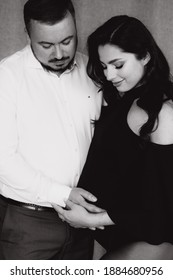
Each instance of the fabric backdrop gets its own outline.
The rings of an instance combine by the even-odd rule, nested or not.
[[[95,28],[114,15],[127,14],[138,18],[144,22],[144,23],[150,30],[169,61],[173,73],[173,15],[173,0],[72,0],[76,9],[77,24],[79,37],[79,50],[86,52],[86,38]],[[0,0],[0,60],[6,56],[11,54],[17,50],[21,49],[27,42],[24,30],[23,15],[23,6],[26,0]]]

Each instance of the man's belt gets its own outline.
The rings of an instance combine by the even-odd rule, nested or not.
[[[26,203],[18,201],[8,198],[4,197],[5,196],[0,195],[0,199],[1,199],[5,202],[11,205],[12,205],[28,209],[36,211],[54,212],[55,211],[54,208],[42,206],[29,203]]]

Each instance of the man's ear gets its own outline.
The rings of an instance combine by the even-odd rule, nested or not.
[[[30,38],[27,32],[26,33],[27,43],[30,44],[31,40],[30,42]]]
[[[30,44],[30,37],[26,28],[25,26],[24,31],[26,35],[27,43]]]
[[[146,55],[143,59],[143,62],[144,66],[147,65],[148,62],[150,61],[151,57],[149,52],[148,51]]]

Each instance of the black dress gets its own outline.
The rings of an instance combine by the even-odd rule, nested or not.
[[[86,189],[92,193],[98,198],[97,205],[107,210],[109,216],[115,223],[115,225],[106,227],[105,230],[98,230],[94,231],[94,238],[108,250],[114,249],[131,242],[140,241],[145,241],[151,244],[159,244],[163,242],[168,242],[173,243],[173,149],[173,145],[160,145],[145,141],[131,131],[127,123],[127,114],[132,103],[139,93],[132,91],[128,93],[119,101],[117,106],[107,114],[104,111],[109,111],[109,106],[103,109],[103,113],[100,119],[96,124],[95,134],[89,152],[88,157],[79,181],[78,186]]]

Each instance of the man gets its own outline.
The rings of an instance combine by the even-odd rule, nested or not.
[[[89,211],[98,211],[100,210],[85,201],[92,201],[96,200],[90,193],[74,188],[77,184],[82,169],[84,165],[93,133],[93,121],[99,117],[102,100],[101,95],[86,74],[86,58],[76,51],[77,45],[77,39],[74,8],[70,0],[29,0],[24,7],[24,18],[30,44],[20,51],[2,61],[0,65],[0,75],[1,79],[0,88],[0,175],[0,249],[1,259],[88,259],[92,257],[92,243],[89,232],[82,230],[69,229],[68,225],[59,218],[52,205],[56,204],[65,207],[65,202],[68,198],[77,203],[80,201]]]

